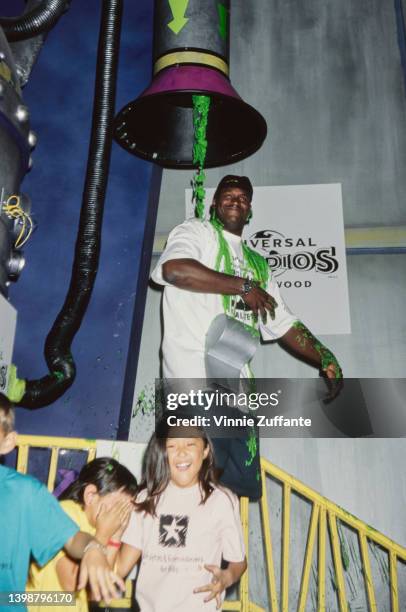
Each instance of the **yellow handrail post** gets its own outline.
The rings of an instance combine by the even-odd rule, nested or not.
[[[92,447],[94,448],[89,448],[87,460],[88,463],[96,458],[96,446]]]
[[[391,550],[390,555],[390,578],[391,600],[391,612],[399,612],[398,584],[397,573],[397,556],[395,552]]]
[[[247,562],[248,566],[249,559],[249,503],[248,498],[241,498],[240,502],[241,520],[243,531]],[[242,612],[248,612],[249,608],[249,567],[242,577],[240,583],[240,596]]]
[[[320,512],[318,542],[318,612],[325,612],[326,606],[325,598],[326,574],[326,536],[327,532],[326,515],[326,511],[325,507],[321,507]]]
[[[333,555],[338,593],[340,612],[348,612],[348,606],[346,598],[344,576],[341,555],[341,549],[336,520],[337,518],[333,511],[329,510],[328,514],[332,545]]]
[[[282,593],[281,600],[282,604],[281,608],[282,612],[289,612],[289,560],[290,538],[290,520],[291,498],[291,485],[285,482],[283,490],[283,511],[282,528],[283,532],[282,537]]]
[[[47,485],[48,489],[51,493],[54,490],[57,471],[57,467],[59,455],[59,450],[57,447],[53,447],[51,453],[51,457]]]
[[[27,473],[28,465],[28,460],[29,448],[28,444],[18,445],[17,462],[17,471],[21,473],[25,474]]]
[[[268,586],[271,608],[271,612],[279,612],[279,609],[277,596],[275,575],[273,555],[273,550],[270,523],[270,514],[268,506],[268,502],[266,484],[266,473],[263,466],[261,471],[262,483],[261,512],[265,549],[266,563],[268,578]]]
[[[374,590],[372,576],[371,567],[369,558],[367,538],[365,532],[359,532],[359,538],[362,561],[363,570],[367,594],[368,604],[369,604],[370,612],[377,612],[377,607]]]
[[[299,602],[298,607],[298,612],[305,612],[308,590],[309,584],[310,572],[313,556],[314,545],[316,536],[319,516],[319,505],[313,504],[311,519],[309,529],[305,555],[304,567],[302,577]]]

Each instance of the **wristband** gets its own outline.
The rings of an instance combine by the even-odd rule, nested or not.
[[[121,541],[117,541],[110,539],[107,544],[107,546],[110,546],[119,549],[121,546]]]
[[[107,547],[105,546],[95,539],[93,539],[84,548],[82,557],[82,559],[86,552],[93,548],[98,549],[105,555],[107,554]]]

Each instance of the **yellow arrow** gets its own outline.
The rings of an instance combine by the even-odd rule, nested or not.
[[[168,0],[172,14],[173,20],[167,24],[170,29],[177,35],[181,31],[188,21],[189,19],[184,17],[190,0]]]

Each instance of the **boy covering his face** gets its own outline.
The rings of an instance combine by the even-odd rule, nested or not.
[[[89,582],[96,600],[104,599],[108,601],[117,596],[116,584],[124,590],[124,584],[111,570],[104,553],[104,547],[91,536],[78,530],[77,526],[64,512],[57,501],[48,491],[44,485],[31,476],[22,474],[0,464],[0,503],[2,523],[0,554],[0,592],[4,593],[24,591],[27,579],[29,563],[31,554],[40,566],[44,565],[63,547],[73,559],[81,559],[79,589]],[[0,456],[12,451],[16,444],[16,433],[14,429],[14,409],[10,401],[0,393]],[[6,610],[21,609],[21,605],[7,606]]]

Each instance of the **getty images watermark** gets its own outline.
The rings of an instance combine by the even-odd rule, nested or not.
[[[257,425],[259,435],[265,438],[298,437],[326,438],[347,437],[406,437],[406,379],[368,379],[346,378],[338,393],[332,396],[330,382],[324,377],[300,379],[299,378],[271,378],[250,380],[244,379],[156,379],[155,384],[155,414],[157,423],[164,411],[171,424],[178,423],[174,418],[203,417],[192,422],[209,427],[208,432],[212,437],[232,436],[247,426]],[[382,414],[382,405],[385,405],[385,419]]]
[[[166,414],[167,424],[172,427],[203,427],[218,430],[256,426],[263,428],[308,428],[312,426],[312,419],[304,416],[287,416],[280,414],[268,414],[271,408],[273,413],[280,403],[282,391],[280,390],[271,393],[261,392],[240,393],[225,391],[218,389],[213,390],[191,389],[186,392],[168,392],[165,397],[165,406],[167,411],[174,414]]]

